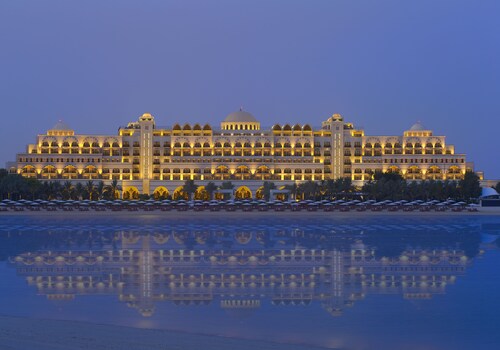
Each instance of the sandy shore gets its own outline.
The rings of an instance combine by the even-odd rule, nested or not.
[[[318,347],[303,345],[276,343],[254,340],[249,340],[207,335],[194,334],[163,330],[144,329],[107,325],[94,324],[85,322],[22,318],[7,316],[0,316],[0,349],[5,350],[130,350],[213,350],[248,350],[252,349],[269,350],[288,350],[325,349]]]

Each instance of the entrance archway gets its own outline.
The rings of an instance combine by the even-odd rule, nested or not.
[[[183,186],[178,186],[173,193],[173,198],[174,200],[178,200],[182,199],[187,200],[188,198],[188,194],[184,191]]]
[[[248,187],[244,186],[241,186],[236,189],[235,196],[236,199],[248,199],[252,198],[252,193],[250,189]]]
[[[206,201],[210,199],[209,193],[206,191],[204,186],[199,186],[197,189],[197,190],[194,195],[194,199],[197,200],[202,200]]]
[[[133,186],[131,186],[126,188],[125,188],[123,192],[123,199],[138,199],[139,197],[139,192],[137,188]]]
[[[262,186],[258,188],[256,192],[256,196],[255,197],[260,200],[264,199],[265,195],[264,197],[264,187]]]
[[[170,195],[168,189],[163,186],[160,186],[156,188],[153,193],[153,196],[155,200],[159,200],[168,199],[166,198]]]

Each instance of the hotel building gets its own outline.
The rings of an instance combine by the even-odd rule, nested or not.
[[[398,136],[367,136],[364,131],[345,121],[341,115],[335,114],[322,123],[321,127],[315,128],[308,124],[295,124],[275,125],[265,130],[261,129],[260,122],[250,113],[240,110],[228,115],[217,129],[208,124],[175,124],[170,127],[157,126],[152,114],[146,113],[139,117],[138,121],[119,128],[117,135],[86,135],[78,134],[61,121],[46,133],[37,136],[36,143],[28,145],[25,152],[17,154],[16,161],[8,164],[9,172],[44,180],[85,181],[97,179],[109,182],[114,179],[118,180],[125,198],[137,197],[139,193],[165,195],[172,195],[181,188],[185,180],[192,179],[202,186],[211,181],[218,185],[223,181],[230,181],[235,185],[236,195],[242,197],[256,197],[263,181],[273,181],[278,188],[284,185],[310,180],[317,181],[347,177],[352,179],[354,185],[361,185],[372,178],[376,172],[397,172],[409,180],[460,180],[468,170],[473,170],[473,164],[467,162],[465,154],[455,152],[454,146],[446,143],[445,136],[438,136],[418,122]]]

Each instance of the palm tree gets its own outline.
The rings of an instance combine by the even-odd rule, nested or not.
[[[319,191],[319,184],[311,180],[308,181],[303,183],[301,183],[298,187],[298,191],[303,194],[304,198],[310,199],[313,198],[313,199],[318,195]]]
[[[205,187],[205,189],[209,195],[210,200],[214,199],[213,198],[213,195],[216,190],[217,190],[217,187],[213,182],[209,182]]]
[[[235,185],[230,181],[224,181],[226,182],[222,182],[221,186],[218,188],[226,190],[227,189],[234,189]]]
[[[199,186],[194,183],[194,180],[186,180],[184,186],[183,185],[183,190],[188,196],[188,200],[191,200],[192,195],[195,193],[198,187]]]
[[[219,189],[224,190],[233,190],[235,186],[234,185],[231,181],[224,181],[226,182],[222,182],[221,187],[220,185]],[[227,197],[225,193],[224,195],[224,199],[227,199]]]
[[[85,189],[82,183],[78,182],[75,187],[74,191],[75,193],[75,197],[80,200],[82,199],[85,192]]]
[[[93,198],[93,195],[95,191],[95,187],[93,182],[94,181],[90,180],[85,184],[85,190],[88,195],[90,200],[94,199]]]
[[[106,190],[110,195],[113,200],[119,197],[119,192],[122,189],[120,185],[118,185],[118,181],[117,179],[113,179],[110,185],[107,186]]]
[[[59,182],[53,181],[51,181],[49,184],[49,199],[50,199],[61,198],[62,186]]]
[[[25,181],[27,185],[27,189],[30,193],[33,201],[35,199],[35,195],[40,191],[41,187],[41,183],[37,179],[29,178],[27,179],[25,179]]]
[[[95,188],[95,193],[97,194],[97,198],[100,200],[102,200],[106,192],[106,186],[105,186],[103,181],[99,181],[96,187]]]
[[[62,188],[63,198],[66,199],[71,199],[73,191],[73,185],[71,181],[65,181],[63,184],[63,190]]]
[[[276,189],[276,185],[272,182],[265,181],[263,184],[263,189],[264,199],[268,202],[270,198],[270,194],[271,190]]]
[[[7,194],[7,199],[16,199],[17,197],[21,197],[22,192],[24,192],[26,187],[25,185],[24,178],[20,175],[15,174],[11,174],[2,178],[1,186],[3,191]]]
[[[291,198],[294,200],[296,199],[298,187],[296,183],[292,183],[294,184],[285,185],[284,188],[285,189],[289,191],[290,193]]]

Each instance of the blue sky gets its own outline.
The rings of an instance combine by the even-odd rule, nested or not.
[[[488,178],[500,180],[500,163],[494,146],[500,125],[500,27],[498,20],[500,1],[429,0],[409,1],[175,1],[0,1],[0,102],[2,126],[0,130],[0,164],[13,159],[26,145],[61,119],[81,133],[115,133],[118,127],[136,119],[142,112],[151,112],[161,126],[178,122],[209,122],[217,125],[226,115],[242,106],[257,117],[262,124],[308,122],[317,126],[333,113],[341,113],[345,119],[365,128],[367,135],[398,135],[418,120],[438,134],[445,134],[458,153],[465,153]]]

